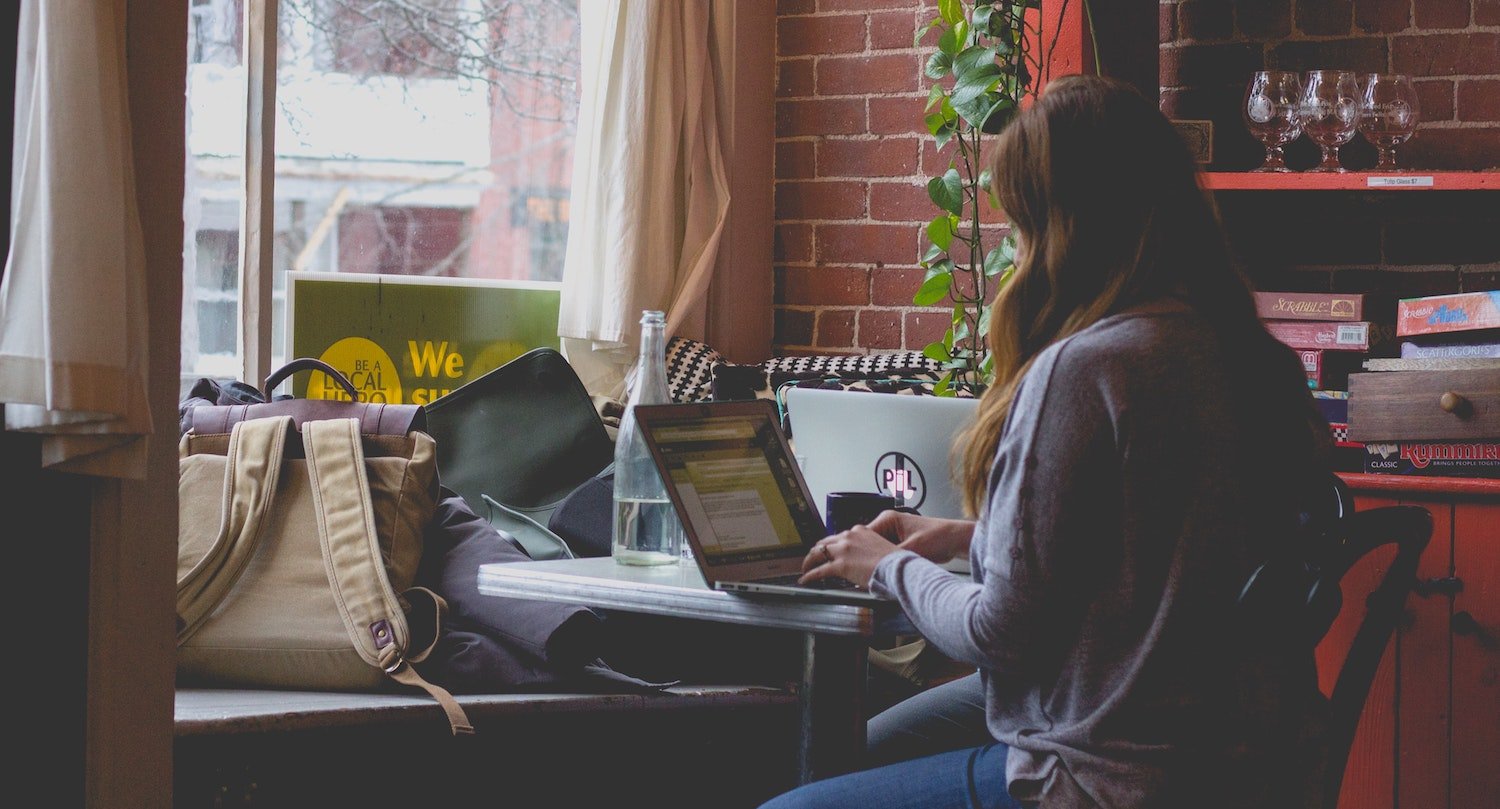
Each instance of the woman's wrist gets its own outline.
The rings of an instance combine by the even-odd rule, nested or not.
[[[917,554],[911,551],[898,548],[880,559],[873,569],[870,580],[869,589],[878,595],[894,598],[894,590],[889,585],[890,578],[895,575],[894,571],[901,564],[901,560],[907,557],[922,558]]]

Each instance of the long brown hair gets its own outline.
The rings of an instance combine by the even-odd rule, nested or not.
[[[1124,309],[1171,295],[1183,297],[1218,333],[1227,361],[1245,365],[1244,377],[1259,380],[1244,391],[1246,415],[1258,419],[1252,408],[1270,405],[1274,413],[1295,413],[1302,427],[1309,427],[1312,405],[1294,355],[1270,337],[1258,320],[1247,284],[1232,265],[1214,202],[1198,184],[1195,160],[1165,116],[1128,84],[1098,76],[1066,76],[1053,81],[998,139],[991,161],[991,189],[1019,242],[1015,273],[994,301],[988,336],[995,378],[981,400],[976,420],[958,444],[965,505],[971,515],[981,512],[987,497],[988,477],[1018,383],[1039,353],[1049,345]],[[1316,440],[1316,432],[1293,431],[1304,446]],[[1265,431],[1285,433],[1287,421]]]

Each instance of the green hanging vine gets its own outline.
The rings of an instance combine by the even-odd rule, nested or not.
[[[924,73],[934,81],[924,107],[926,127],[940,150],[953,146],[946,171],[927,182],[928,195],[941,212],[925,227],[929,244],[919,263],[927,273],[912,302],[931,307],[945,300],[953,302],[951,323],[942,340],[926,346],[923,354],[943,364],[944,374],[935,389],[941,395],[953,395],[959,389],[981,392],[993,377],[986,337],[992,299],[1014,270],[1015,242],[1009,235],[987,250],[982,229],[982,200],[989,197],[990,172],[981,165],[981,137],[997,133],[1013,120],[1044,65],[1042,35],[1038,21],[1041,0],[940,0],[938,16],[918,29],[914,42],[918,46],[936,30],[938,48],[927,58]]]

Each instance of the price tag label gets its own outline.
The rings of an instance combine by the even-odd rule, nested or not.
[[[1369,176],[1367,180],[1367,187],[1432,187],[1434,183],[1434,176]]]
[[[1368,337],[1368,324],[1359,324],[1341,324],[1336,327],[1335,345],[1363,345]]]

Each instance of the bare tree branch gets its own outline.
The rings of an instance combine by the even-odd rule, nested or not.
[[[575,0],[303,0],[285,0],[282,9],[314,30],[313,55],[338,72],[364,78],[393,74],[422,78],[451,77],[481,82],[490,87],[492,96],[516,116],[527,119],[572,122],[576,117],[578,60],[577,21],[579,10]]]

